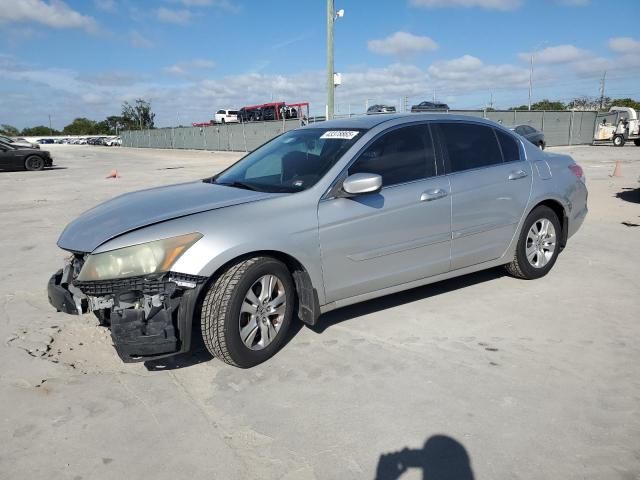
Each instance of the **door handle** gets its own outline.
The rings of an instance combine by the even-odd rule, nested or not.
[[[528,176],[526,172],[522,170],[518,170],[510,173],[508,177],[508,180],[515,180],[527,177]]]
[[[445,197],[449,194],[445,189],[436,188],[438,189],[431,189],[426,191],[422,193],[420,197],[420,201],[432,201],[441,198]]]

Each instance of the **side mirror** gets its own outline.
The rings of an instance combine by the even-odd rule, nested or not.
[[[355,195],[369,193],[374,193],[380,191],[382,187],[382,178],[379,174],[365,173],[358,173],[351,175],[344,180],[342,187],[345,192],[349,194]]]

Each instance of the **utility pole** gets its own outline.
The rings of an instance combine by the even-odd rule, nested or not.
[[[493,92],[491,92],[489,106],[490,109],[493,109]]]
[[[334,115],[334,49],[333,34],[335,17],[334,16],[334,0],[327,0],[327,108],[326,112],[327,120],[332,119]]]
[[[603,110],[604,108],[605,86],[606,82],[606,71],[605,71],[602,78],[601,77],[600,86],[600,110]]]
[[[434,86],[433,93],[433,102],[435,105],[436,101],[436,90]]]
[[[49,121],[49,125],[50,135],[53,135],[53,132],[51,122],[51,116],[49,113],[48,117]]]
[[[530,57],[530,67],[529,84],[528,105],[528,110],[531,111],[532,91],[532,85],[533,67],[534,57],[533,52]]]

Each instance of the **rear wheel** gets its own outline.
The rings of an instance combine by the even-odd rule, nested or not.
[[[538,145],[538,146],[540,150],[544,150],[545,148],[545,143],[541,141]]]
[[[515,277],[526,279],[534,279],[539,278],[547,274],[556,262],[560,247],[561,228],[559,220],[555,212],[548,207],[542,205],[535,208],[529,215],[523,225],[513,261],[505,266],[508,272]]]
[[[287,267],[276,259],[269,257],[255,257],[240,261],[227,269],[211,286],[203,302],[201,320],[203,340],[208,349],[214,356],[231,365],[246,368],[259,364],[274,355],[282,345],[293,316],[295,300],[294,285]]]
[[[613,138],[613,142],[614,146],[619,147],[620,147],[624,146],[625,142],[625,140],[623,136],[621,135],[615,135]]]
[[[25,169],[29,171],[39,171],[43,169],[45,164],[43,159],[39,156],[33,155],[26,158],[25,163]]]

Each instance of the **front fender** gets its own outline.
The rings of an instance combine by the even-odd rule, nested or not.
[[[234,259],[256,252],[269,251],[281,252],[293,258],[305,268],[322,304],[325,298],[319,245],[317,211],[317,200],[310,191],[296,194],[272,198],[248,204],[242,204],[187,216],[152,225],[123,235],[104,244],[99,249],[103,251],[199,231],[204,236],[181,256],[171,269],[175,272],[210,277],[220,268]]]

